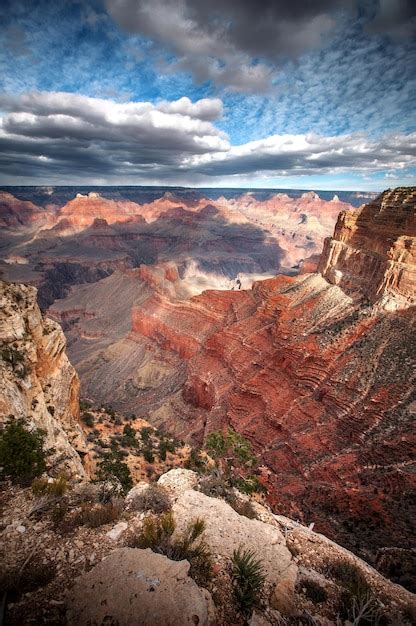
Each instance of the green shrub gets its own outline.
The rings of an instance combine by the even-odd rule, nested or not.
[[[261,484],[259,480],[256,476],[248,476],[244,478],[239,478],[232,482],[238,490],[245,494],[250,495],[254,493],[258,493],[264,491],[264,487]]]
[[[152,448],[148,446],[143,451],[143,456],[146,462],[149,463],[153,463],[154,461],[154,456]]]
[[[95,421],[94,418],[93,414],[87,411],[84,411],[82,414],[81,418],[84,423],[85,423],[87,427],[91,427],[93,426]]]
[[[265,575],[263,566],[261,561],[256,558],[255,552],[249,549],[244,549],[240,546],[237,550],[233,552],[232,563],[232,576],[234,584],[234,591],[236,599],[244,613],[249,613],[252,608],[257,604],[265,582]]]
[[[219,460],[225,457],[238,459],[237,460],[242,464],[246,466],[253,466],[255,463],[255,458],[252,453],[252,448],[250,442],[244,438],[241,434],[229,429],[226,435],[221,431],[211,432],[206,439],[205,446],[209,454],[215,459]]]
[[[206,469],[206,464],[205,460],[201,457],[201,451],[194,448],[192,448],[189,455],[188,459],[184,462],[184,468],[192,470],[198,473],[204,473]]]
[[[162,439],[159,444],[159,455],[161,460],[165,462],[166,458],[167,452],[174,453],[176,449],[175,443],[171,440],[166,439]]]
[[[202,538],[205,528],[204,519],[198,518],[189,523],[185,530],[176,537],[173,537],[176,525],[173,515],[169,510],[158,517],[154,516],[147,517],[139,534],[131,534],[127,540],[127,546],[137,548],[151,548],[154,552],[162,554],[175,561],[187,560],[190,564],[189,575],[201,586],[207,585],[212,576],[212,557],[209,548]]]
[[[130,509],[137,511],[151,511],[157,514],[171,510],[171,503],[167,491],[163,487],[156,485],[149,485],[143,493],[135,496],[130,505]]]
[[[147,443],[150,441],[150,436],[154,431],[155,430],[151,427],[142,427],[140,430],[140,431],[142,442],[146,444]]]
[[[46,455],[44,448],[45,432],[39,429],[31,431],[27,430],[27,420],[22,418],[10,420],[0,433],[0,466],[4,475],[10,477],[13,481],[27,486],[36,477],[41,475],[46,470]]]
[[[126,424],[124,427],[123,432],[122,443],[124,446],[131,447],[136,447],[138,446],[138,442],[136,438],[136,432],[130,425]]]
[[[112,452],[105,454],[99,465],[98,474],[99,480],[110,480],[115,477],[120,483],[124,493],[126,493],[134,485],[131,476],[130,471],[126,463],[121,460],[121,456],[118,452],[113,450]]]

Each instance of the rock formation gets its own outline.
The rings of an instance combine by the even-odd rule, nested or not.
[[[79,413],[79,379],[65,353],[66,341],[60,326],[52,320],[42,316],[36,301],[36,289],[23,285],[9,284],[0,281],[0,348],[1,352],[0,371],[1,376],[0,399],[0,418],[3,423],[11,414],[14,418],[27,417],[31,424],[46,431],[46,446],[54,450],[53,456],[47,461],[52,467],[52,473],[63,471],[75,478],[85,477],[85,471],[79,455],[84,452],[83,436],[78,423]]]
[[[414,296],[413,234],[414,193],[401,190],[385,193],[380,199],[351,215],[343,213],[339,223],[361,224],[359,232],[342,245],[343,255],[328,255],[328,250],[338,250],[339,238],[348,236],[338,225],[334,239],[327,243],[321,264],[325,276],[334,276],[343,262],[348,269],[349,283],[334,285],[319,274],[306,274],[296,278],[282,276],[255,283],[251,290],[207,291],[188,300],[171,300],[165,285],[147,277],[147,292],[133,303],[131,332],[90,359],[83,357],[81,343],[77,358],[87,394],[98,401],[111,401],[120,409],[141,416],[179,436],[203,443],[208,432],[230,426],[251,440],[264,467],[270,501],[278,510],[316,522],[319,528],[372,558],[381,546],[407,546],[412,523],[414,479],[412,453],[415,441],[411,426],[414,415],[414,394],[415,315],[411,303]],[[383,297],[375,277],[375,267],[384,281],[382,254],[390,255],[389,238],[402,248],[401,260],[389,265],[396,277],[388,289],[391,312],[370,301],[373,291]],[[77,313],[82,329],[104,322],[102,314],[93,321]],[[354,260],[358,260],[361,273],[353,290]],[[381,206],[390,217],[386,222]],[[390,205],[395,197],[396,210]]]
[[[188,576],[189,565],[187,561],[176,562],[151,551],[122,548],[113,552],[92,571],[80,577],[71,592],[69,603],[68,622],[69,626],[87,626],[92,623],[106,623],[110,616],[119,624],[128,625],[141,624],[147,626],[159,626],[163,624],[167,626],[193,626],[197,624],[201,626],[215,626],[215,609],[211,596],[208,591],[198,588],[197,584]]]
[[[339,216],[333,237],[326,240],[318,271],[331,283],[339,285],[348,292],[361,291],[372,303],[377,302],[388,311],[408,307],[416,304],[415,292],[416,276],[416,187],[389,190],[370,203],[353,212],[342,212]]]

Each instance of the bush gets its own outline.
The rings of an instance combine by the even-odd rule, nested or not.
[[[167,452],[174,453],[176,449],[175,443],[173,441],[165,439],[162,439],[159,444],[159,454],[160,458],[162,461],[166,461],[166,458]]]
[[[193,520],[179,536],[173,538],[176,525],[172,512],[166,512],[159,516],[151,516],[146,518],[142,529],[138,535],[133,534],[128,537],[127,544],[130,547],[145,549],[150,547],[154,552],[162,554],[175,561],[187,560],[190,564],[189,574],[199,585],[204,586],[212,579],[212,556],[206,543],[201,539],[205,529],[205,522],[200,518]]]
[[[94,418],[94,417],[90,412],[86,411],[82,414],[81,418],[88,428],[93,426],[95,421]]]
[[[34,495],[39,496],[43,495],[62,496],[66,493],[69,488],[68,482],[65,476],[61,475],[51,482],[44,478],[35,479],[32,483],[32,491]]]
[[[256,476],[250,476],[243,478],[239,478],[234,481],[234,484],[237,489],[243,493],[250,495],[254,493],[258,493],[264,491],[264,487],[261,484],[259,480]]]
[[[142,427],[140,430],[141,438],[143,443],[148,443],[150,440],[150,436],[154,431],[155,430],[151,427]]]
[[[265,576],[263,567],[261,561],[257,559],[254,551],[248,549],[244,549],[240,546],[233,554],[232,561],[232,576],[234,584],[234,591],[236,599],[244,613],[249,613],[252,608],[257,604],[265,582]]]
[[[10,477],[13,481],[25,486],[31,483],[34,478],[41,475],[46,470],[46,455],[44,448],[45,432],[39,429],[36,429],[30,432],[27,428],[27,420],[20,418],[9,422],[5,427],[0,434],[0,465],[4,475]]]
[[[132,501],[130,507],[132,510],[141,511],[151,511],[154,513],[159,514],[171,510],[171,503],[167,492],[163,487],[156,485],[149,485],[145,491],[141,494],[138,494]]]
[[[127,493],[133,485],[133,483],[129,469],[126,463],[121,460],[121,456],[117,451],[113,451],[110,453],[105,454],[103,459],[101,460],[98,471],[98,478],[105,481],[109,479],[116,478],[120,483],[124,493]]]
[[[97,504],[93,505],[89,503],[84,503],[78,516],[79,523],[87,526],[91,528],[96,528],[108,523],[116,521],[120,517],[123,507],[121,502],[113,501],[105,504]]]
[[[146,447],[143,451],[143,456],[146,462],[149,463],[153,463],[154,461],[154,455],[152,450],[150,447]]]
[[[128,424],[124,426],[123,433],[122,443],[124,446],[131,447],[137,447],[138,443],[136,437],[136,431]]]
[[[364,575],[356,565],[348,561],[339,560],[329,564],[327,569],[329,574],[342,584],[343,589],[340,595],[339,608],[340,615],[344,620],[348,620],[360,626],[370,626],[379,623],[382,616],[381,607]]]
[[[311,579],[306,579],[301,581],[299,585],[300,588],[305,590],[304,592],[307,598],[313,602],[317,604],[325,602],[328,598],[328,594],[325,588],[321,586],[318,582]]]

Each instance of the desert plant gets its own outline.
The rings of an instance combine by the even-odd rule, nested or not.
[[[339,560],[329,564],[327,568],[329,574],[342,584],[343,588],[340,595],[339,609],[340,615],[343,619],[351,622],[356,626],[365,626],[376,625],[379,623],[382,616],[381,606],[373,592],[363,573],[355,564],[348,561]]]
[[[124,446],[131,447],[136,447],[138,446],[138,442],[136,438],[136,432],[130,425],[126,424],[123,429],[123,434],[122,443]]]
[[[173,537],[176,525],[172,512],[168,511],[159,516],[150,516],[146,518],[139,534],[129,535],[127,542],[127,546],[139,548],[150,548],[155,552],[162,554],[175,561],[188,560],[190,564],[189,575],[200,585],[206,585],[212,575],[212,556],[206,543],[201,539],[205,529],[205,522],[200,518],[191,521],[184,530],[175,537]]]
[[[50,481],[44,478],[38,478],[33,481],[31,486],[33,494],[38,496],[45,495],[58,496],[62,496],[66,493],[69,488],[68,481],[64,475],[60,475],[54,480]]]
[[[159,456],[162,461],[166,461],[166,458],[167,452],[174,453],[176,448],[175,444],[173,441],[166,439],[162,439],[159,444]]]
[[[126,493],[134,485],[131,476],[130,471],[126,463],[121,460],[121,455],[113,450],[113,451],[104,455],[100,463],[97,475],[98,475],[99,480],[111,480],[113,478],[117,479],[120,483],[124,493]]]
[[[138,511],[151,511],[157,514],[171,510],[171,503],[167,492],[163,487],[153,484],[155,485],[149,485],[144,492],[135,496],[130,505],[130,509]]]
[[[233,552],[232,561],[232,576],[234,584],[234,591],[236,599],[244,613],[248,613],[255,605],[259,600],[265,581],[265,572],[261,561],[256,558],[256,553],[252,550],[240,547]]]
[[[45,432],[39,429],[28,430],[27,420],[20,418],[9,421],[0,433],[0,466],[4,475],[10,477],[13,481],[27,486],[36,477],[41,475],[46,470],[46,454],[44,450]]]
[[[154,431],[155,430],[151,427],[143,427],[140,429],[140,433],[142,441],[142,442],[146,444],[147,443],[150,441],[150,436]]]
[[[93,414],[88,411],[84,411],[82,414],[81,418],[82,420],[86,425],[86,426],[91,427],[94,425],[94,418]]]
[[[95,504],[85,503],[81,506],[81,510],[79,514],[79,523],[92,528],[96,528],[108,523],[116,521],[120,516],[123,509],[121,501],[112,501],[105,504]]]

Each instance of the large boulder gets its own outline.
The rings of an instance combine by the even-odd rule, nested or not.
[[[274,526],[255,519],[250,519],[237,513],[223,500],[209,497],[197,491],[189,490],[181,495],[173,506],[173,511],[177,524],[177,533],[191,521],[200,516],[206,523],[204,538],[214,555],[230,560],[234,551],[241,546],[253,550],[262,562],[268,581],[276,587],[273,595],[274,607],[283,610],[287,615],[291,613],[293,609],[295,581],[298,569],[286,544],[285,538],[279,529]]]
[[[209,626],[215,623],[215,608],[209,592],[200,588],[188,575],[189,565],[187,561],[174,562],[161,555],[153,553],[150,549],[143,550],[127,548],[122,548],[113,552],[92,570],[78,578],[67,599],[67,619],[69,626],[85,626],[93,624],[117,624],[117,626],[181,626]]]
[[[161,486],[165,488],[173,500],[175,500],[179,497],[186,491],[194,488],[198,483],[198,474],[191,470],[180,468],[175,468],[160,476],[158,483]]]

